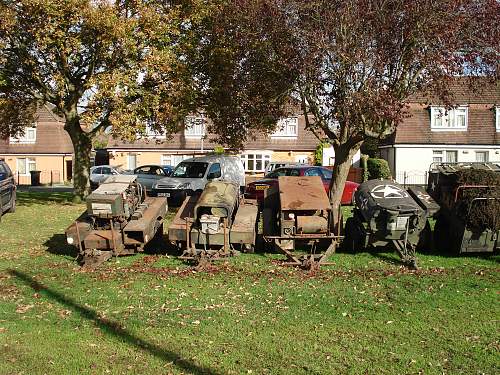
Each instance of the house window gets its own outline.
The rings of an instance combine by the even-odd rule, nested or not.
[[[295,158],[296,162],[298,163],[307,164],[309,161],[309,156],[307,155],[297,155]]]
[[[12,144],[16,143],[19,144],[34,144],[36,141],[36,127],[29,127],[24,129],[24,134],[22,135],[17,136],[13,137],[10,137],[9,142]]]
[[[433,162],[437,162],[439,163],[444,162],[451,163],[455,163],[457,162],[457,158],[458,152],[455,150],[445,150],[447,151],[439,150],[434,150],[433,153]]]
[[[433,162],[443,162],[443,151],[438,150],[434,150],[433,153]]]
[[[169,154],[165,154],[161,156],[161,165],[169,165],[173,167],[174,167],[182,161],[193,157],[192,155],[183,155]]]
[[[246,153],[240,156],[243,163],[246,172],[263,172],[269,163],[271,158],[271,154],[261,153],[256,152],[254,153]]]
[[[475,158],[476,162],[488,162],[489,156],[489,155],[488,151],[476,151],[475,154]]]
[[[298,117],[286,117],[288,118],[283,118],[278,121],[276,131],[270,136],[275,137],[297,137],[298,131]]]
[[[451,163],[456,163],[457,161],[457,156],[458,152],[456,151],[446,151],[446,162]]]
[[[153,128],[150,124],[146,125],[146,137],[151,138],[166,138],[165,133],[163,133],[154,129]]]
[[[20,175],[30,175],[30,171],[32,171],[36,170],[36,162],[34,158],[17,158],[17,170]]]
[[[189,116],[185,118],[185,130],[184,132],[186,137],[201,138],[205,135],[205,120],[203,117]]]
[[[431,130],[440,130],[463,131],[467,130],[468,118],[468,107],[459,107],[447,110],[442,107],[431,107]]]

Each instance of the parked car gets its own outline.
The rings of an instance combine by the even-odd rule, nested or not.
[[[13,174],[8,165],[2,160],[0,160],[0,197],[1,201],[0,208],[0,215],[6,212],[15,212],[16,204],[16,186]]]
[[[137,181],[145,187],[147,192],[150,193],[152,190],[154,184],[161,179],[170,176],[173,170],[172,166],[150,165],[143,165],[145,166],[140,166],[134,169],[131,173],[137,176]]]
[[[111,175],[125,174],[127,172],[121,168],[108,165],[102,165],[98,166],[90,167],[90,183],[92,188],[95,188],[108,177]]]
[[[279,168],[268,174],[262,179],[249,183],[246,188],[245,193],[246,198],[257,199],[261,203],[263,199],[265,190],[271,186],[277,186],[279,176],[320,176],[325,189],[328,193],[330,183],[332,176],[332,170],[324,167],[312,166],[305,166],[292,166]],[[359,184],[351,181],[346,181],[342,197],[341,203],[345,205],[353,204],[353,194]]]
[[[242,192],[245,186],[245,176],[243,164],[240,158],[233,156],[210,155],[208,156],[186,159],[177,165],[170,176],[162,179],[153,185],[152,196],[163,196],[169,198],[169,204],[178,204],[182,202],[186,196],[195,193],[201,193],[208,182],[216,180],[231,181],[237,183]]]
[[[274,162],[269,162],[266,167],[264,173],[267,174],[275,170],[276,169],[284,167],[300,166],[304,166],[307,164],[297,162],[279,161],[272,161]]]

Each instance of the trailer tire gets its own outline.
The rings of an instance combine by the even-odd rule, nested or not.
[[[352,253],[361,252],[364,250],[364,246],[358,226],[357,220],[352,217],[347,219],[345,226],[345,239],[344,237],[343,247],[346,252]]]
[[[427,221],[425,226],[419,236],[419,241],[417,245],[417,249],[421,252],[425,253],[429,253],[432,251],[433,245],[432,236],[432,232],[429,221]]]

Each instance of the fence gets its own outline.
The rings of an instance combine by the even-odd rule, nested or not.
[[[396,177],[396,181],[401,184],[405,187],[410,186],[427,186],[428,171],[405,171],[403,172],[398,172]]]
[[[50,185],[62,183],[61,172],[58,170],[45,170],[40,172],[40,184],[46,185]],[[17,185],[31,185],[31,175],[20,174],[19,172],[15,173],[16,181]]]

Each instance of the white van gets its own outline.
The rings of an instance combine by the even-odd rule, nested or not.
[[[182,202],[186,195],[191,195],[194,193],[201,193],[209,181],[219,180],[235,182],[239,185],[242,192],[245,186],[245,174],[243,164],[240,158],[235,156],[209,155],[208,156],[198,157],[187,159],[178,164],[174,169],[170,176],[159,180],[153,185],[152,196],[159,196],[168,197],[170,202]]]

